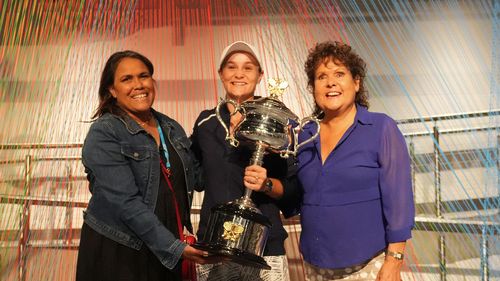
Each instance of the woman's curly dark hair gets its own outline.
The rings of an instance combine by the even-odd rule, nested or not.
[[[347,67],[351,73],[352,77],[355,79],[359,79],[359,89],[356,94],[355,101],[358,104],[368,109],[369,105],[368,98],[368,94],[364,86],[364,79],[366,75],[366,64],[363,59],[352,50],[351,46],[337,41],[334,42],[330,41],[320,43],[316,44],[314,48],[310,49],[305,65],[305,71],[308,78],[308,87],[312,93],[314,90],[315,72],[319,65],[332,58],[335,63],[340,63]],[[316,113],[318,113],[318,108],[316,104]]]

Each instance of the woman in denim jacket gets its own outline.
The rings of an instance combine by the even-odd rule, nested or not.
[[[145,57],[133,51],[116,52],[108,59],[102,74],[99,91],[100,103],[93,118],[97,118],[90,128],[83,147],[82,156],[92,196],[84,215],[77,267],[77,280],[181,280],[180,259],[186,259],[205,264],[208,253],[191,247],[180,240],[178,217],[187,230],[192,231],[189,215],[190,195],[197,181],[196,163],[189,150],[190,142],[181,126],[175,121],[151,108],[155,98],[155,82],[152,76],[154,71],[152,63]]]

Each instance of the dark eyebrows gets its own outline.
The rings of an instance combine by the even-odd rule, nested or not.
[[[121,76],[120,75],[119,79],[122,80],[126,78],[130,78],[134,76],[133,74],[125,74]],[[140,73],[137,76],[141,77],[147,75],[147,76],[151,76],[150,72],[148,71],[144,71]]]
[[[316,72],[314,76],[315,77],[319,77],[325,74],[325,72],[323,71],[319,71],[321,72]]]
[[[126,74],[121,76],[120,75],[119,80],[122,80],[127,78],[131,78],[133,76],[129,74]]]

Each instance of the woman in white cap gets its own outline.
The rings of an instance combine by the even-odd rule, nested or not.
[[[264,157],[264,162],[262,167],[256,165],[248,166],[253,150],[244,146],[233,147],[225,140],[226,132],[216,117],[215,108],[201,112],[194,126],[192,138],[193,149],[204,170],[204,187],[201,191],[205,191],[201,212],[199,228],[197,234],[202,239],[206,229],[212,207],[240,198],[244,193],[245,187],[253,190],[252,200],[262,212],[272,223],[264,253],[264,259],[273,268],[269,270],[261,270],[231,262],[217,264],[198,266],[198,281],[211,280],[289,280],[288,265],[285,253],[284,240],[288,237],[280,217],[280,208],[284,202],[283,190],[290,180],[294,180],[295,173],[293,164],[275,154],[269,154]],[[245,42],[238,41],[227,46],[221,55],[218,72],[225,91],[225,98],[234,100],[239,103],[254,99],[255,90],[263,75],[262,64],[258,53],[253,46]],[[220,114],[232,134],[242,117],[239,113],[231,115],[235,108],[230,104],[220,109]]]

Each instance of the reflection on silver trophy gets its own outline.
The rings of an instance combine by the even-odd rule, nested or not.
[[[216,116],[226,131],[226,139],[233,146],[246,145],[255,149],[249,164],[262,166],[265,153],[279,153],[281,157],[285,158],[296,153],[300,147],[310,142],[319,135],[319,121],[314,117],[308,117],[301,120],[280,101],[280,97],[288,86],[288,82],[278,79],[268,79],[268,96],[251,100],[238,104],[232,100],[221,100],[216,109]],[[240,264],[266,269],[271,269],[262,257],[271,223],[267,217],[263,215],[250,198],[253,191],[247,188],[244,195],[235,201],[216,206],[212,209],[207,229],[201,241],[194,246],[206,250],[215,255],[223,255]],[[221,107],[226,105],[231,104],[235,108],[231,115],[242,113],[242,119],[231,135],[219,112]],[[298,132],[307,122],[316,122],[318,130],[315,135],[298,145]]]

